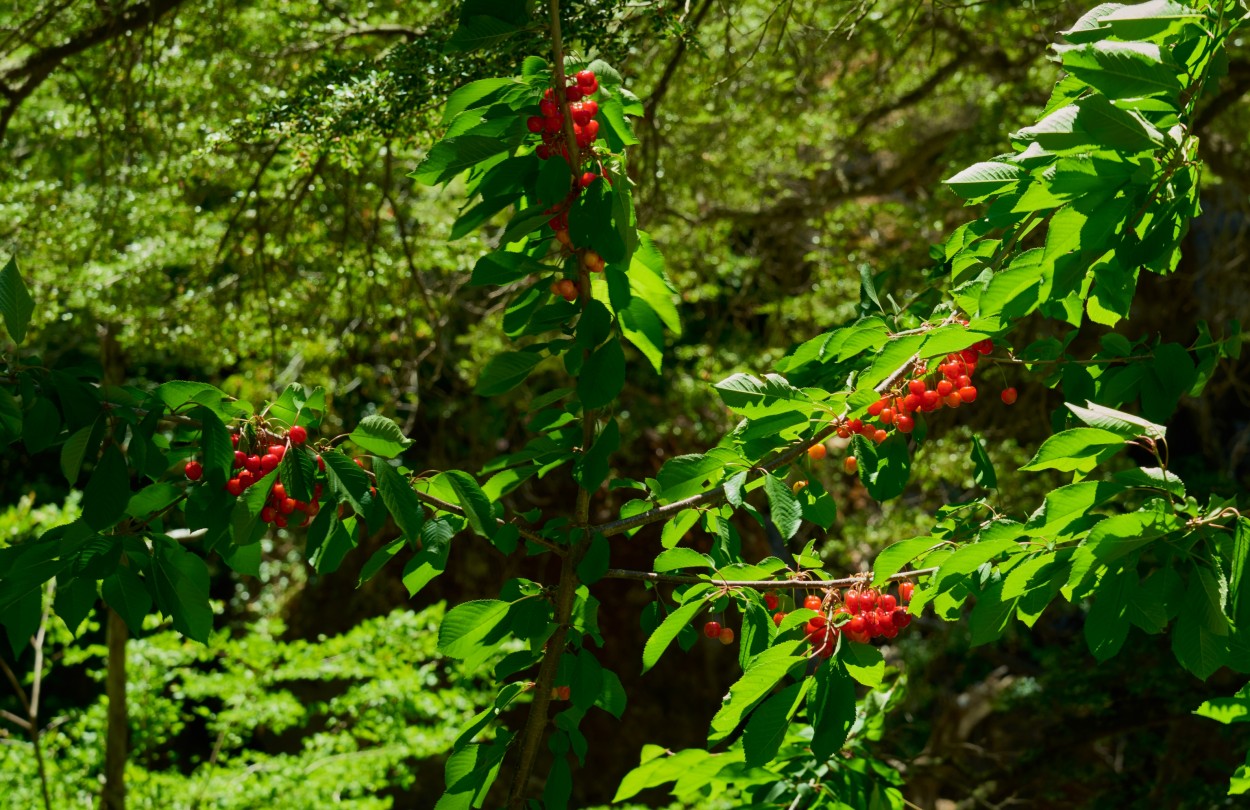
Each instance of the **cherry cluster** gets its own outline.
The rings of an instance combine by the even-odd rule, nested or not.
[[[573,133],[578,147],[584,149],[590,146],[598,136],[599,124],[595,119],[598,113],[598,104],[590,97],[598,91],[598,79],[592,71],[584,70],[575,74],[574,81],[565,88],[565,97],[573,122]],[[536,150],[537,156],[544,161],[555,155],[561,155],[567,160],[569,156],[564,136],[564,120],[553,88],[547,88],[539,105],[540,115],[528,117],[526,123],[529,131],[542,136],[542,142]]]
[[[289,445],[303,445],[308,439],[307,429],[298,425],[290,428],[285,435],[271,434],[267,445],[262,441],[252,454],[239,449],[241,438],[238,433],[231,435],[234,446],[234,473],[224,487],[231,495],[237,497],[279,467]],[[280,528],[286,528],[296,511],[304,514],[299,526],[307,526],[320,509],[321,483],[315,484],[313,500],[306,502],[289,497],[280,479],[275,481],[266,504],[260,514],[261,519]],[[203,464],[195,459],[186,463],[184,471],[188,479],[198,482],[203,474]],[[325,472],[324,460],[318,455],[316,459],[320,470]]]
[[[909,603],[914,590],[914,583],[902,582],[899,586],[899,597],[870,588],[852,588],[843,595],[836,589],[829,590],[825,597],[810,595],[805,598],[803,607],[818,613],[804,624],[804,633],[815,655],[821,658],[829,658],[835,650],[839,636],[843,634],[850,640],[860,643],[868,643],[875,638],[893,638],[912,622],[912,617],[903,606]],[[779,604],[778,596],[765,593],[765,602],[770,610],[776,610]],[[786,612],[775,612],[773,619],[778,626],[785,620]]]
[[[735,639],[735,633],[733,629],[729,627],[721,625],[718,621],[712,620],[706,622],[703,628],[703,633],[707,638],[719,640],[724,645],[729,645],[733,643]]]

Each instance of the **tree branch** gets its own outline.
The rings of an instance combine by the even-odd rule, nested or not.
[[[516,527],[521,537],[529,541],[546,548],[554,553],[562,556],[566,554],[566,549],[529,530],[509,521],[499,518],[497,522],[499,526],[512,525]],[[461,507],[414,488],[414,492],[421,501],[439,510],[463,516],[467,515],[465,510]]]
[[[734,588],[746,588],[758,590],[794,590],[798,589],[844,587],[851,586],[863,581],[863,575],[856,575],[830,580],[815,580],[798,577],[784,580],[721,580],[707,576],[670,574],[621,569],[609,569],[604,575],[603,579],[616,579],[671,584],[691,584],[706,583]],[[906,580],[935,573],[939,568],[933,567],[897,573],[886,579],[891,582]]]

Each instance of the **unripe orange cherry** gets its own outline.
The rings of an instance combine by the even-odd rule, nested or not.
[[[814,461],[818,461],[824,459],[827,454],[827,447],[822,443],[809,447],[807,451],[809,458]]]
[[[855,456],[849,456],[844,459],[843,467],[846,473],[849,474],[856,474],[858,467],[858,463]]]
[[[718,637],[720,642],[724,645],[732,644],[735,639],[735,634],[732,628],[724,627],[719,632]]]

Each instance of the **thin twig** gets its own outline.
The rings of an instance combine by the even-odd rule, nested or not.
[[[529,541],[544,547],[560,556],[566,554],[566,549],[529,530],[501,518],[496,520],[500,526],[511,525],[516,527],[521,537]],[[424,492],[418,489],[413,489],[419,500],[442,511],[448,512],[462,516],[466,516],[466,511],[461,507]]]
[[[864,575],[856,575],[830,580],[819,580],[796,578],[781,580],[723,580],[707,575],[689,575],[658,573],[646,571],[619,569],[609,569],[604,575],[603,579],[617,579],[672,584],[690,584],[707,583],[730,588],[745,588],[757,590],[792,590],[818,588],[847,587],[864,581]],[[889,577],[887,581],[902,581],[935,573],[939,568],[933,567],[897,573]]]

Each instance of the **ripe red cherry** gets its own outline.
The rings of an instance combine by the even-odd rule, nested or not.
[[[201,479],[203,472],[203,467],[200,461],[191,460],[186,463],[184,470],[186,477],[192,481],[197,481]]]
[[[232,446],[236,448],[238,447],[240,440],[240,436],[236,433],[231,434]]]
[[[915,587],[914,582],[906,581],[899,584],[899,592],[903,603],[905,604],[910,602]]]
[[[935,389],[938,396],[943,398],[947,396],[955,390],[954,384],[949,380],[940,380]]]
[[[774,593],[764,593],[763,598],[766,606],[769,611],[776,611],[779,604],[779,599]]]
[[[532,133],[537,133],[541,132],[544,126],[544,118],[541,116],[531,116],[526,120],[527,129]]]
[[[945,397],[943,401],[947,407],[953,408],[957,408],[964,402],[959,393],[953,392]]]
[[[889,611],[893,611],[897,605],[895,597],[889,594],[882,594],[879,598],[878,604],[881,610]]]
[[[586,188],[593,184],[595,180],[600,176],[596,173],[591,171],[587,171],[581,176],[579,183],[582,188]]]
[[[931,412],[941,406],[941,397],[937,391],[931,389],[925,391],[922,397],[922,402],[921,409],[927,412]]]
[[[887,406],[888,404],[888,399],[882,399],[873,403],[868,407],[867,412],[870,416],[878,417]]]
[[[1010,387],[1003,390],[1000,396],[1004,404],[1011,405],[1015,403],[1017,399],[1017,392],[1014,387]]]
[[[866,632],[867,626],[866,617],[857,615],[852,617],[845,627],[847,633],[853,635],[858,635]]]
[[[587,122],[594,119],[599,110],[598,104],[595,101],[587,99],[582,102],[582,106],[585,111]]]
[[[882,409],[879,415],[879,420],[884,424],[888,425],[893,423],[895,415],[894,409],[888,408]]]
[[[271,489],[270,496],[275,502],[279,502],[285,499],[287,495],[284,485],[278,481]]]
[[[814,461],[818,461],[824,459],[827,454],[827,447],[822,443],[811,446],[808,448],[807,453],[810,459]]]
[[[236,478],[231,478],[226,485],[226,490],[233,496],[237,497],[242,494],[244,488],[241,482]]]
[[[296,501],[293,499],[288,497],[281,501],[278,507],[280,513],[286,515],[293,513],[296,509]]]
[[[584,94],[580,87],[576,86],[571,86],[566,89],[565,97],[568,102],[576,102],[581,100]]]
[[[808,595],[804,601],[804,607],[811,610],[818,611],[821,609],[822,600],[819,596],[813,595]]]
[[[281,528],[286,528],[288,524],[288,519],[280,514],[275,517],[273,522],[276,527]]]
[[[955,387],[958,389],[972,385],[971,379],[967,374],[958,376],[954,382]]]
[[[872,609],[876,607],[878,603],[878,594],[876,590],[872,589],[869,589],[862,592],[860,600],[862,608],[866,610]]]
[[[279,466],[280,460],[278,456],[271,453],[268,453],[260,458],[260,468],[263,474],[267,474],[275,469]]]
[[[970,385],[959,388],[959,398],[965,403],[970,403],[976,400],[977,394],[977,389],[973,386]]]
[[[914,418],[906,415],[896,417],[895,425],[898,430],[903,433],[910,433],[914,430],[915,424]]]
[[[845,472],[848,474],[856,474],[858,467],[858,463],[855,456],[849,456],[844,459],[843,465]]]
[[[851,431],[844,425],[838,427],[836,433],[837,436],[842,439],[847,439],[851,436]]]
[[[913,617],[903,609],[896,609],[892,614],[892,622],[896,628],[902,629],[908,626],[911,622]]]
[[[272,523],[277,515],[277,510],[272,507],[266,506],[260,511],[260,517],[263,522]]]
[[[908,384],[909,392],[921,397],[926,389],[926,385],[924,381],[919,379],[913,379]]]
[[[703,632],[706,637],[710,639],[715,639],[719,637],[722,628],[718,621],[709,621],[704,624]]]
[[[979,353],[977,349],[973,348],[968,348],[960,351],[960,359],[967,364],[975,364],[979,358]]]
[[[732,628],[727,627],[723,627],[718,634],[719,641],[724,645],[729,645],[733,643],[735,639],[735,634]]]
[[[245,489],[251,486],[257,479],[254,474],[246,470],[241,470],[237,477],[241,485]]]
[[[255,474],[261,470],[262,466],[262,458],[258,455],[251,455],[246,457],[244,464],[245,469]]]
[[[923,390],[920,394],[910,393],[903,398],[902,403],[902,410],[905,412],[911,412],[920,409],[923,405],[924,401],[923,394]]]
[[[326,467],[324,459],[319,453],[316,457],[316,461],[320,472],[325,472]]]
[[[987,338],[975,344],[973,348],[981,355],[988,355],[993,351],[994,345],[992,339]]]
[[[859,593],[855,591],[848,591],[845,596],[844,603],[846,610],[853,614],[857,614],[860,610],[861,603]]]
[[[588,70],[583,70],[575,73],[575,80],[579,86],[586,86],[597,82],[596,74],[592,71]]]
[[[888,437],[887,432],[883,429],[879,429],[874,432],[872,439],[875,443],[879,444],[885,441]]]
[[[778,612],[774,614],[773,619],[775,625],[778,626],[784,621],[786,614],[783,612]]]
[[[280,460],[283,458],[286,448],[285,444],[272,444],[267,449],[268,453],[275,456]]]
[[[308,436],[307,430],[305,427],[296,425],[292,427],[288,432],[288,437],[293,444],[302,444],[307,440]]]
[[[236,450],[234,453],[234,467],[237,468],[243,467],[247,457],[245,453]]]

